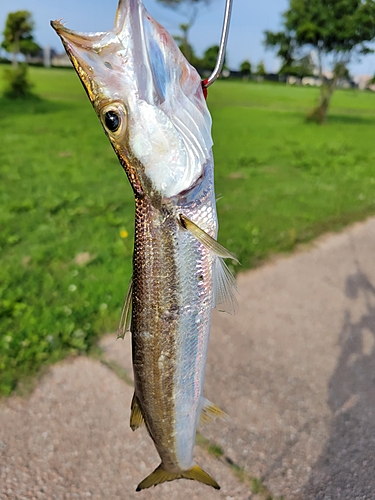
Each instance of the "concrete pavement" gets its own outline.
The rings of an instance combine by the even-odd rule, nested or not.
[[[265,499],[269,494],[289,500],[336,499],[375,499],[375,219],[370,219],[339,234],[326,235],[304,250],[284,258],[278,258],[258,269],[238,275],[239,305],[236,316],[215,313],[206,376],[206,396],[230,415],[230,421],[217,422],[202,429],[205,445],[196,447],[196,461],[216,478],[223,488],[219,492],[192,481],[175,481],[136,494],[136,484],[159,464],[158,456],[144,428],[133,433],[129,427],[129,408],[132,394],[130,348],[129,339],[116,341],[112,334],[101,340],[107,365],[99,360],[80,358],[65,361],[52,367],[29,397],[24,399],[14,396],[0,403],[0,499],[154,499]]]

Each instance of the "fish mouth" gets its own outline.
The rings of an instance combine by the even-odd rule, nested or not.
[[[126,90],[136,92],[140,98],[150,102],[156,94],[158,104],[162,104],[165,100],[165,88],[168,82],[163,65],[167,54],[171,49],[170,45],[175,43],[172,38],[146,11],[141,0],[120,0],[116,12],[114,28],[108,32],[86,33],[74,31],[65,27],[61,20],[51,21],[51,25],[61,39],[65,49],[85,88],[91,101],[98,104],[99,100],[98,96],[103,99],[102,89],[106,87],[113,89],[117,87],[116,83],[121,79],[124,91],[124,81]],[[110,76],[108,69],[118,74]],[[123,91],[121,97],[125,97]]]
[[[148,57],[145,53],[141,35],[143,28],[144,17],[148,15],[144,8],[141,0],[120,0],[118,5],[113,29],[105,32],[89,33],[78,32],[65,27],[61,20],[51,21],[51,25],[60,38],[69,57],[91,101],[96,109],[103,99],[111,99],[119,86],[119,81],[128,73],[133,72],[127,79],[126,86],[131,86],[130,82],[134,77],[134,68],[127,70],[126,66],[130,67],[128,62],[136,59],[140,67]],[[117,92],[117,98],[125,96],[123,92]]]
[[[87,50],[93,50],[99,52],[102,50],[105,37],[111,34],[119,35],[124,28],[124,25],[130,20],[134,25],[134,21],[139,21],[136,14],[137,10],[141,4],[140,0],[119,0],[119,2],[116,13],[114,27],[112,31],[91,33],[77,32],[65,27],[61,20],[51,21],[50,24],[60,37],[64,45],[64,46],[68,45],[69,53],[73,52],[75,48],[79,48]]]
[[[102,50],[103,42],[108,33],[104,32],[92,33],[88,33],[76,32],[68,28],[59,20],[55,21],[51,21],[51,25],[61,39],[66,52],[74,67],[84,87],[91,102],[95,104],[102,96],[100,85],[96,82],[94,77],[95,73],[95,66],[97,66],[97,55]]]
[[[64,24],[59,20],[51,21],[51,25],[55,30],[62,40],[66,42],[71,44],[80,46],[83,48],[90,48],[95,42],[100,41],[105,33],[104,32],[96,33],[86,33],[76,32],[70,29],[66,28]]]

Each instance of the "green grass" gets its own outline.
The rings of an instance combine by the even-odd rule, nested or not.
[[[224,197],[217,203],[220,219],[220,241],[238,255],[243,266],[248,268],[263,260],[272,253],[290,251],[297,243],[307,241],[325,231],[334,230],[375,212],[375,144],[373,137],[375,126],[375,95],[357,91],[336,91],[327,125],[319,126],[305,121],[305,112],[314,105],[318,95],[318,89],[288,87],[276,85],[255,85],[229,82],[219,84],[211,93],[211,106],[214,123],[216,174],[216,192]]]
[[[130,187],[73,72],[40,70],[32,72],[37,84],[35,90],[44,97],[44,89],[49,90],[49,100],[12,102],[0,98],[0,128],[1,132],[0,153],[0,248],[1,256],[0,281],[0,392],[8,394],[22,378],[38,371],[42,364],[60,359],[67,354],[87,351],[94,346],[99,333],[115,328],[131,273],[133,210],[133,197]],[[83,265],[77,264],[77,255],[87,253],[88,261]],[[129,238],[119,238],[122,229],[129,231]],[[68,91],[63,99],[65,84]],[[49,80],[48,87],[45,82],[46,75]]]
[[[133,225],[133,194],[74,71],[32,69],[31,74],[39,98],[17,103],[0,97],[0,254],[0,394],[8,394],[26,378],[38,372],[42,366],[72,353],[89,352],[102,332],[115,330],[131,273]],[[375,147],[373,137],[375,126],[375,95],[352,91],[336,92],[327,125],[321,127],[304,122],[304,113],[313,106],[318,95],[316,89],[286,87],[280,85],[219,82],[209,91],[209,102],[214,122],[216,192],[223,197],[218,203],[221,242],[238,255],[244,268],[252,267],[273,253],[292,250],[298,242],[307,241],[325,231],[338,228],[375,212]],[[122,230],[128,231],[128,238],[119,237]],[[2,83],[0,66],[0,95]]]

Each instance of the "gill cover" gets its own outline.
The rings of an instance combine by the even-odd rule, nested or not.
[[[114,148],[123,161],[136,163],[137,173],[145,189],[158,192],[164,197],[172,197],[192,186],[202,173],[205,164],[209,159],[212,145],[211,132],[211,118],[206,106],[198,73],[187,61],[168,32],[153,19],[145,9],[141,0],[120,0],[113,30],[101,33],[80,33],[69,30],[57,21],[51,23],[59,35]],[[119,108],[122,128],[122,133],[113,133],[106,125],[111,122],[106,113],[113,111],[113,107]]]

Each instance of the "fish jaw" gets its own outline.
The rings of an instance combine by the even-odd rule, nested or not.
[[[205,102],[200,77],[194,68],[188,63],[167,31],[148,14],[140,0],[120,0],[113,30],[100,33],[79,33],[68,29],[57,20],[51,23],[60,37],[71,60],[113,146],[125,170],[133,168],[137,175],[144,191],[152,198],[170,198],[190,188],[197,181],[209,159],[212,146],[211,131],[211,118]],[[107,127],[106,114],[115,105],[124,118],[122,133],[114,133]]]

